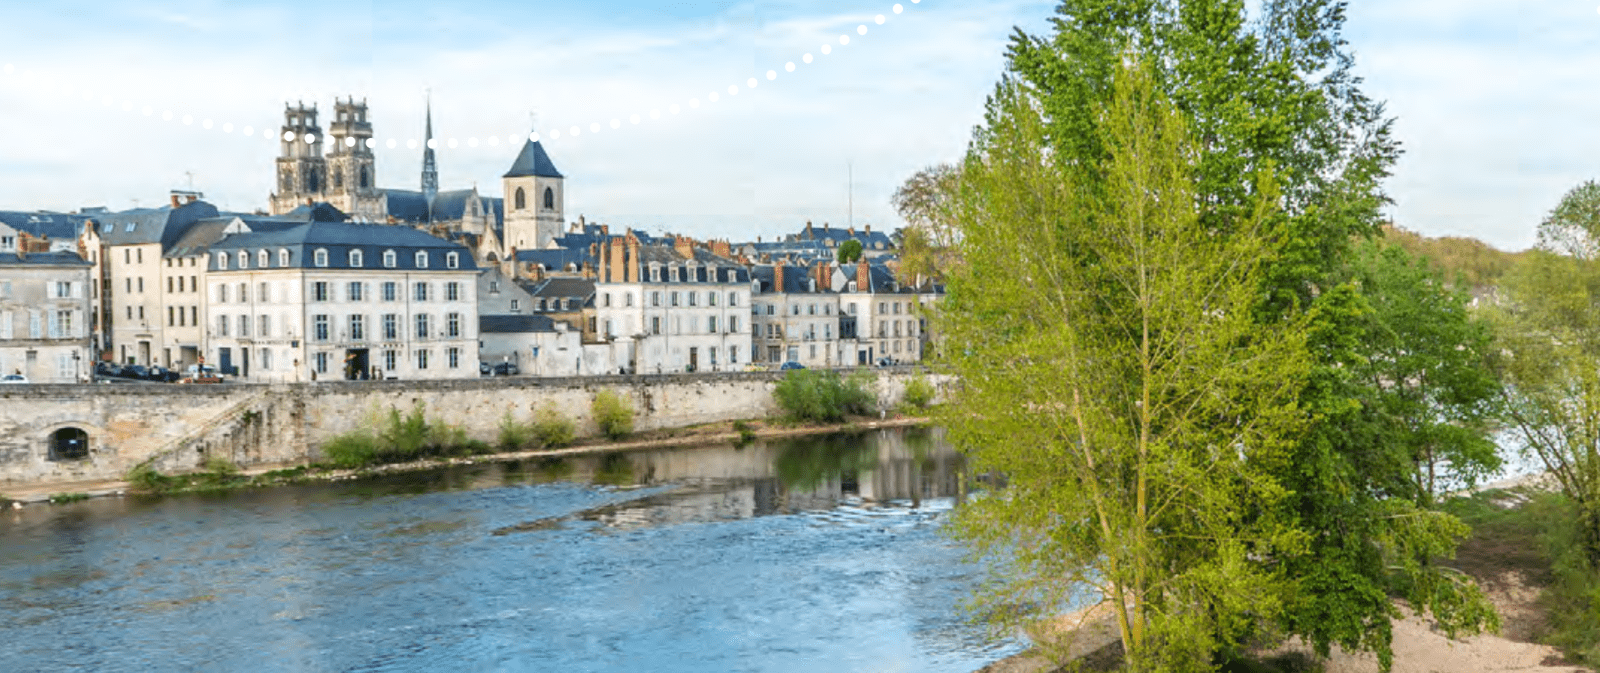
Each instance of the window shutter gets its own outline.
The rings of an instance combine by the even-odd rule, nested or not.
[[[0,338],[9,339],[13,339],[13,314],[10,310],[0,314]]]

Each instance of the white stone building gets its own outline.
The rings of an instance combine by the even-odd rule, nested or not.
[[[752,267],[752,304],[754,361],[771,365],[788,362],[795,362],[814,368],[856,364],[853,356],[846,361],[841,355],[840,294],[832,289],[830,265],[818,262],[810,267],[781,264]]]
[[[90,304],[88,299],[91,265],[74,252],[0,252],[0,375],[21,374],[33,383],[71,383],[86,380],[92,371],[93,363],[89,328]]]
[[[751,360],[750,312],[751,288],[749,271],[731,261],[694,246],[691,240],[680,237],[671,245],[644,245],[631,233],[607,240],[597,261],[598,278],[595,283],[596,336],[599,340],[623,345],[627,364],[618,368],[641,374],[705,371],[738,371]]]

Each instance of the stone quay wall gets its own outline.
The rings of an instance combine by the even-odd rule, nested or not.
[[[342,433],[376,426],[391,409],[406,413],[420,404],[428,420],[462,426],[471,438],[494,443],[503,417],[527,422],[546,406],[575,421],[580,435],[599,434],[589,408],[599,391],[610,390],[633,403],[636,430],[645,431],[741,419],[765,418],[777,413],[772,394],[781,372],[735,373],[555,378],[504,377],[418,382],[396,381],[195,385],[158,384],[18,385],[0,387],[0,485],[34,485],[120,479],[131,469],[144,463],[166,473],[200,470],[213,458],[225,459],[241,467],[303,463],[320,459],[320,446]],[[880,406],[891,409],[903,396],[906,385],[917,374],[909,369],[874,370]],[[87,436],[84,444],[74,445],[66,440]],[[942,390],[942,376],[928,376]]]

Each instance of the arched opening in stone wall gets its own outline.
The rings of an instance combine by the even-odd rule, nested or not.
[[[49,460],[79,460],[87,457],[89,450],[89,440],[88,435],[83,429],[72,427],[68,427],[55,430],[49,437]]]

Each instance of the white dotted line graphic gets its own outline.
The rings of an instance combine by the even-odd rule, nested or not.
[[[218,127],[224,134],[233,134],[237,130],[241,136],[293,142],[302,141],[311,145],[322,139],[310,133],[298,137],[294,132],[276,132],[269,126],[258,129],[249,125],[237,127],[231,122],[218,123],[208,117],[198,121],[201,128],[208,131]],[[636,126],[647,119],[658,120],[664,115],[676,115],[684,110],[676,101],[666,106],[610,119],[608,123],[592,122],[586,128],[589,134],[598,134],[607,128],[617,131],[625,123]],[[534,142],[559,139],[563,136],[578,137],[585,132],[585,126],[573,125],[566,129],[552,128],[542,133],[536,130],[526,134],[512,134],[505,136],[507,145],[514,147],[525,138]],[[455,138],[427,140],[426,145],[431,149],[458,149],[462,144],[471,149],[481,145],[491,148],[499,146],[501,136],[489,136],[482,139],[471,137],[462,142]],[[395,137],[365,139],[365,148],[372,149],[382,146],[392,150],[402,145],[408,149],[416,149],[422,144],[416,139],[401,141]],[[89,88],[75,93],[68,84],[65,94],[80,94],[83,102],[94,102],[97,98],[103,107],[114,107],[115,101],[108,95],[96,96]],[[185,126],[193,126],[197,121],[195,116],[162,109],[159,114],[161,121],[170,122],[176,118]],[[129,100],[122,100],[119,108],[124,112],[136,112],[146,117],[154,117],[157,109],[148,105],[138,106]],[[742,84],[731,84],[724,89],[727,96],[737,96],[742,90],[758,88],[760,78],[751,76]],[[703,98],[707,106],[720,100],[723,92],[713,89]],[[0,71],[8,79],[18,71],[14,63],[6,63]],[[34,83],[34,73],[24,69],[19,76],[24,84]],[[702,98],[692,97],[686,102],[690,110],[702,108]],[[778,69],[769,69],[763,74],[766,81],[775,81],[779,75]],[[840,34],[837,41],[840,46],[848,46],[852,40],[850,34]],[[830,55],[835,47],[825,42],[819,49],[821,56]],[[794,60],[783,64],[783,72],[792,73],[798,68]],[[881,26],[887,22],[886,14],[877,14],[872,19],[873,23]],[[807,52],[799,58],[802,64],[814,63],[814,54]],[[865,36],[870,30],[865,23],[855,28],[857,36]],[[906,8],[897,2],[891,7],[892,14],[902,14]],[[358,140],[347,136],[342,143],[347,147],[354,147]],[[923,0],[909,0],[913,4],[918,4]]]

